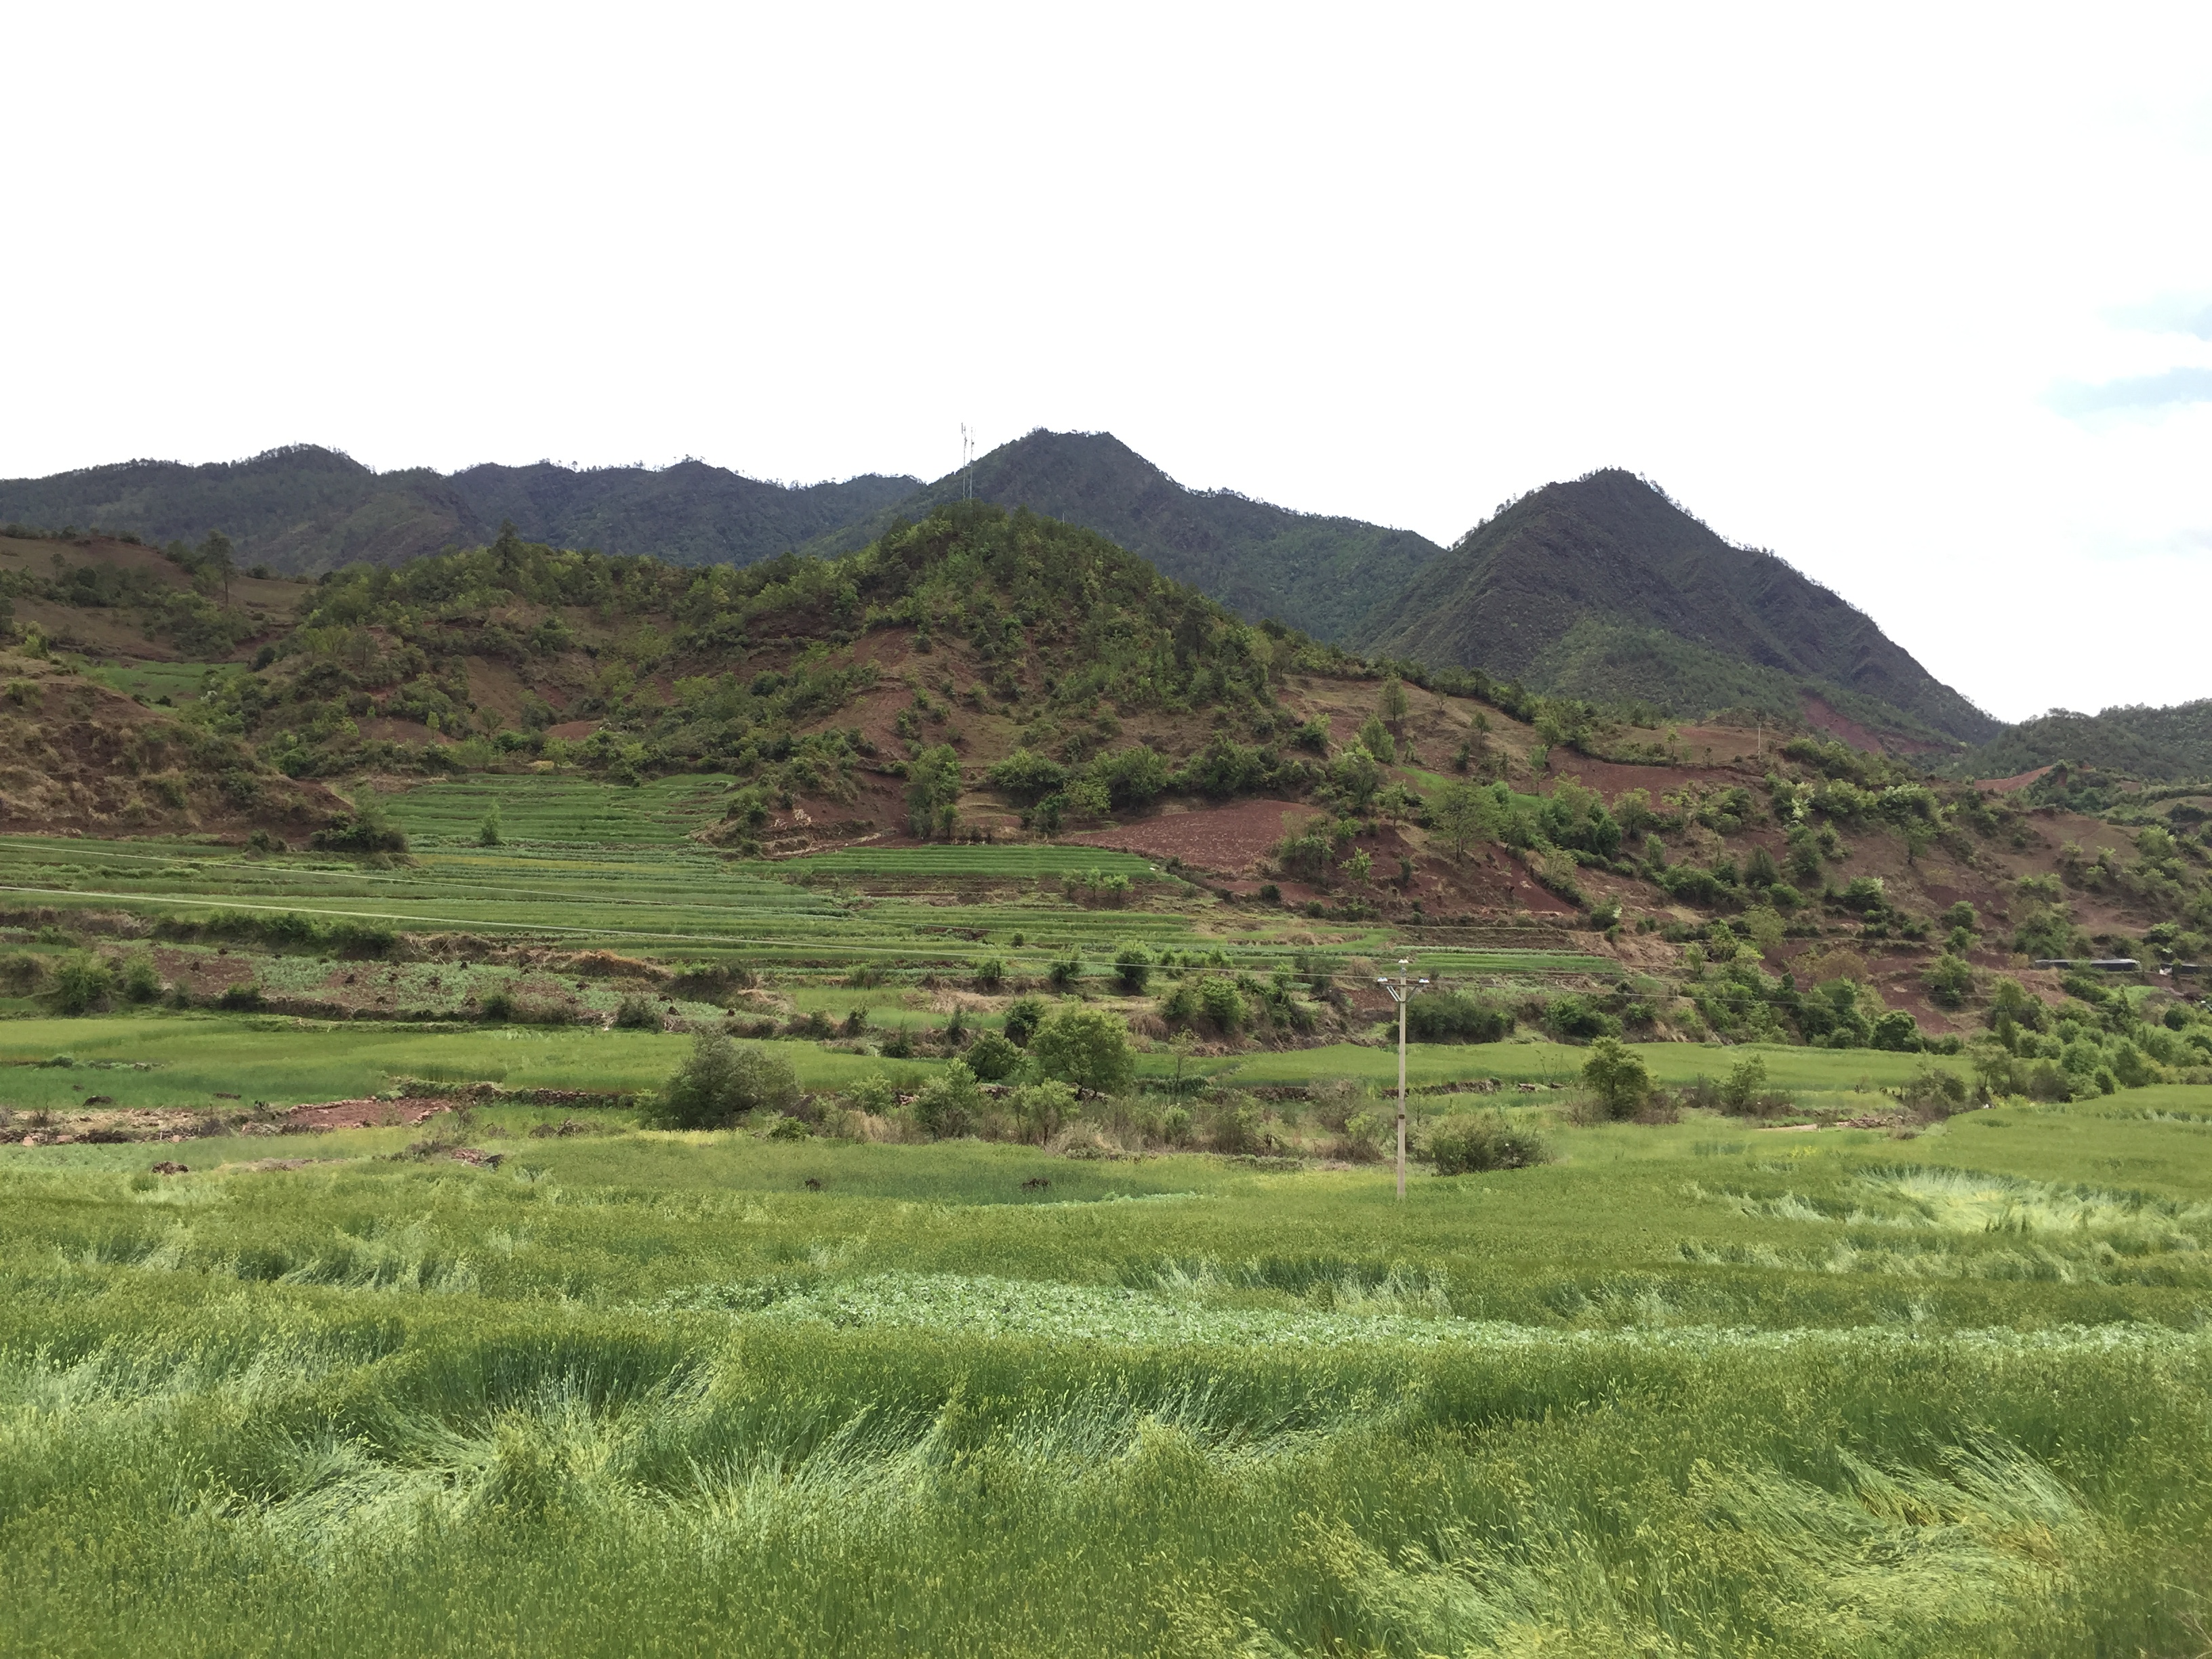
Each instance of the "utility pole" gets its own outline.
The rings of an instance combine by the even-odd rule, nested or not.
[[[1411,995],[1431,982],[1425,977],[1408,983],[1409,958],[1400,958],[1396,980],[1379,975],[1376,982],[1383,986],[1397,1006],[1399,1018],[1398,1072],[1396,1129],[1396,1196],[1401,1203],[1405,1196],[1407,1154],[1407,1006]]]

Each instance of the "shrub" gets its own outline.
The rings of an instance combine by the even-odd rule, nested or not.
[[[1514,1024],[1512,1015],[1504,1008],[1459,993],[1435,993],[1414,997],[1405,1010],[1408,1040],[1427,1043],[1480,1043],[1501,1041],[1510,1033]]]
[[[1581,1073],[1583,1083],[1594,1092],[1609,1115],[1618,1120],[1632,1117],[1652,1090],[1650,1076],[1642,1059],[1610,1036],[1598,1038]]]
[[[1006,979],[1006,965],[1004,959],[994,956],[981,959],[975,964],[975,979],[978,988],[988,993],[995,993]]]
[[[1966,1108],[1971,1097],[1967,1080],[1954,1072],[1924,1064],[1899,1091],[1902,1103],[1924,1121],[1945,1118]]]
[[[896,1105],[896,1094],[890,1078],[879,1070],[866,1074],[848,1090],[846,1097],[854,1109],[878,1116],[889,1114]]]
[[[1910,1013],[1903,1011],[1892,1011],[1883,1014],[1874,1021],[1869,1039],[1870,1045],[1876,1049],[1894,1052],[1917,1052],[1923,1047],[1923,1041],[1917,1024]]]
[[[1732,1114],[1747,1115],[1752,1113],[1759,1098],[1767,1089],[1768,1073],[1763,1057],[1751,1054],[1737,1061],[1717,1092],[1720,1109]]]
[[[486,1022],[502,1023],[513,1020],[514,1014],[514,1006],[512,996],[506,990],[493,990],[483,998],[480,1006],[480,1015]]]
[[[1082,967],[1079,951],[1071,946],[1066,954],[1052,961],[1048,967],[1048,981],[1054,989],[1063,992],[1072,989],[1081,975]]]
[[[1147,987],[1152,959],[1148,952],[1140,945],[1131,945],[1122,947],[1115,957],[1115,978],[1119,988],[1126,995],[1140,995]]]
[[[112,978],[106,965],[94,957],[80,955],[65,959],[52,970],[47,997],[56,1012],[70,1017],[84,1016],[105,1002],[113,989]]]
[[[1047,1080],[1013,1091],[1009,1102],[1018,1129],[1024,1139],[1042,1145],[1079,1114],[1074,1091],[1065,1083]],[[1183,1114],[1187,1127],[1188,1113]]]
[[[986,1031],[978,1037],[965,1056],[966,1063],[977,1078],[987,1082],[1001,1081],[1012,1074],[1020,1066],[1023,1057],[1021,1050],[999,1032]]]
[[[124,968],[120,988],[125,1000],[135,1004],[150,1003],[160,997],[162,987],[159,974],[151,960],[140,955],[131,959]]]
[[[955,1059],[926,1084],[913,1103],[915,1123],[933,1139],[956,1138],[972,1133],[983,1108],[983,1099],[975,1073],[965,1060]]]
[[[1556,1155],[1547,1141],[1534,1129],[1516,1125],[1503,1113],[1492,1112],[1475,1116],[1446,1120],[1429,1133],[1424,1151],[1440,1176],[1484,1171],[1519,1169],[1553,1161]]]
[[[1233,1033],[1243,1024],[1246,1012],[1244,999],[1235,982],[1210,974],[1198,981],[1194,995],[1199,1012],[1223,1033]]]
[[[404,853],[410,846],[405,834],[392,823],[383,803],[370,796],[359,805],[351,815],[342,815],[310,836],[310,847],[316,850],[366,854],[377,853]]]
[[[617,1028],[633,1030],[659,1030],[661,1025],[661,1014],[653,1000],[640,994],[631,994],[622,998],[612,1022]]]
[[[249,981],[226,988],[217,1000],[217,1006],[224,1010],[234,1012],[258,1012],[264,1006],[263,992],[258,984]]]
[[[1037,1030],[1028,1047],[1045,1078],[1060,1080],[1080,1091],[1111,1094],[1127,1087],[1134,1068],[1125,1024],[1117,1018],[1099,1009],[1066,1008]]]
[[[1947,952],[1936,958],[1923,972],[1923,981],[1931,1000],[1942,1008],[1957,1008],[1963,1004],[1973,988],[1973,975],[1971,965],[1958,956]]]
[[[740,1048],[718,1031],[698,1032],[690,1057],[671,1077],[651,1104],[647,1119],[658,1127],[682,1129],[727,1127],[746,1113],[757,1110],[791,1111],[801,1099],[793,1069],[787,1060],[758,1048]]]
[[[1556,998],[1545,1011],[1544,1023],[1553,1034],[1565,1041],[1583,1041],[1617,1037],[1620,1028],[1619,1021],[1578,994],[1570,994]]]
[[[1007,1009],[1004,1019],[1006,1038],[1018,1047],[1026,1048],[1048,1014],[1046,1006],[1040,999],[1026,997],[1016,1000]]]

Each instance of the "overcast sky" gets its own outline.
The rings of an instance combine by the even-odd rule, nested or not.
[[[963,419],[993,445],[1036,426],[1112,431],[1184,482],[1455,537],[1510,496],[1607,464],[1645,473],[1730,538],[1772,548],[1869,611],[1934,672],[2001,716],[2212,695],[2212,7],[1159,7],[34,6],[5,9],[7,252],[0,266],[0,476],[25,477],[137,456],[228,460],[288,441],[331,444],[374,465],[705,460],[787,480],[952,469]]]

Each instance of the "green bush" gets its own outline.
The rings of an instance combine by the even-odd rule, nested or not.
[[[1483,1043],[1501,1041],[1513,1030],[1513,1016],[1505,1009],[1461,993],[1434,993],[1414,997],[1405,1010],[1408,1040],[1425,1043]]]
[[[1079,1114],[1074,1091],[1063,1082],[1048,1080],[1014,1090],[1008,1101],[1021,1138],[1042,1145]]]
[[[1047,1006],[1042,1000],[1031,997],[1017,999],[1007,1009],[1004,1018],[1004,1030],[1007,1039],[1018,1047],[1026,1048],[1047,1015]]]
[[[1131,945],[1119,949],[1115,958],[1115,976],[1119,988],[1127,995],[1142,994],[1148,986],[1152,958],[1141,945]]]
[[[483,996],[479,1005],[480,1017],[488,1023],[505,1023],[514,1019],[514,1006],[511,994],[503,989],[495,989]]]
[[[1066,1083],[1079,1091],[1104,1094],[1125,1090],[1134,1070],[1125,1024],[1117,1018],[1102,1010],[1071,1006],[1062,1011],[1037,1030],[1028,1046],[1043,1076]]]
[[[1944,1008],[1959,1008],[1972,993],[1974,982],[1972,966],[1960,957],[1948,951],[1936,958],[1923,973],[1923,982],[1932,1001]]]
[[[975,964],[975,979],[978,988],[988,993],[996,993],[1006,976],[1006,965],[1003,958],[994,956],[982,958]]]
[[[1422,1151],[1441,1176],[1486,1171],[1519,1169],[1554,1161],[1557,1155],[1546,1139],[1534,1129],[1516,1124],[1503,1113],[1492,1112],[1479,1115],[1446,1120],[1430,1131]]]
[[[121,994],[131,1003],[143,1005],[156,1000],[161,994],[162,985],[158,971],[149,957],[142,955],[134,957],[125,965],[120,981]]]
[[[73,1018],[91,1012],[105,1003],[114,989],[112,977],[106,965],[91,956],[79,955],[64,959],[53,969],[46,997],[56,1012]]]
[[[1971,1097],[1967,1080],[1955,1073],[1930,1065],[1923,1065],[1900,1091],[1901,1103],[1927,1121],[1947,1117],[1966,1108]]]
[[[1563,1041],[1577,1042],[1619,1036],[1620,1021],[1577,994],[1567,994],[1554,1000],[1545,1011],[1544,1024],[1553,1035]]]
[[[1743,1114],[1749,1112],[1757,1098],[1767,1087],[1768,1073],[1763,1057],[1751,1055],[1736,1061],[1719,1091],[1719,1103],[1722,1109],[1730,1113]]]
[[[618,1005],[613,1023],[617,1028],[630,1030],[660,1030],[661,1015],[658,1006],[653,1000],[640,994],[633,994],[623,997]]]
[[[987,1082],[1000,1082],[1014,1073],[1023,1061],[1022,1051],[1006,1037],[998,1032],[986,1031],[978,1037],[964,1056],[967,1065],[977,1078]]]
[[[1609,1116],[1619,1120],[1632,1117],[1652,1091],[1651,1078],[1642,1059],[1610,1036],[1597,1038],[1581,1073],[1583,1083],[1594,1092]]]
[[[370,796],[357,805],[352,815],[341,815],[310,836],[310,847],[316,850],[362,854],[407,852],[409,846],[408,837],[391,820],[384,803]]]
[[[720,1032],[708,1030],[696,1035],[691,1055],[678,1068],[650,1104],[646,1119],[655,1127],[680,1129],[727,1128],[749,1112],[764,1110],[791,1112],[802,1097],[790,1061],[756,1046],[741,1048]]]
[[[953,1060],[924,1085],[913,1104],[915,1123],[933,1139],[957,1138],[973,1132],[985,1104],[975,1074],[963,1060]]]

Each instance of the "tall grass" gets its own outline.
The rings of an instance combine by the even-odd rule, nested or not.
[[[148,1175],[144,1146],[52,1147],[0,1152],[0,1650],[41,1654],[672,1653],[1938,1655],[2186,1652],[2212,1564],[2212,1342],[2201,1321],[2212,1151],[2192,1125],[2014,1110],[1914,1142],[1839,1146],[1679,1127],[1559,1128],[1563,1164],[1416,1182],[1401,1208],[1386,1170],[1292,1173],[1196,1156],[1083,1164],[1008,1146],[784,1145],[737,1133],[527,1138],[528,1112],[480,1110],[473,1131],[508,1156],[497,1171],[390,1158],[414,1130],[187,1143],[188,1176]],[[2103,1248],[2105,1279],[1997,1275],[2003,1255],[2044,1249],[2085,1263]],[[2099,1158],[2137,1169],[2130,1185],[2081,1178]],[[290,1170],[256,1167],[274,1153],[336,1159]]]

